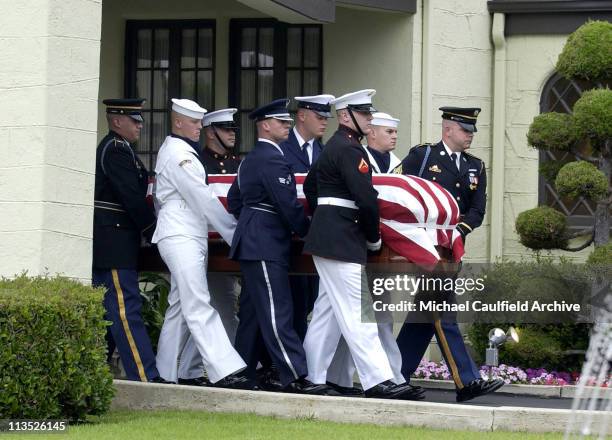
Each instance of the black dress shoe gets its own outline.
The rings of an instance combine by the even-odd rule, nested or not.
[[[493,392],[502,387],[506,383],[501,379],[488,380],[480,379],[476,379],[471,382],[466,386],[461,389],[458,389],[456,399],[457,402],[462,402],[470,400],[476,397],[484,395]]]
[[[425,389],[419,386],[413,386],[409,384],[402,384],[404,385],[408,385],[409,389],[406,393],[402,395],[403,396],[398,399],[405,400],[414,400],[416,401],[425,399]]]
[[[328,381],[326,384],[340,394],[340,395],[348,397],[364,397],[364,393],[363,389],[356,387],[345,387]]]
[[[211,382],[205,377],[202,376],[202,377],[187,379],[178,378],[178,384],[182,385],[199,386],[211,386]]]
[[[325,384],[315,384],[308,380],[304,378],[300,378],[286,386],[284,389],[285,392],[292,393],[296,393],[314,395],[324,395],[339,396],[340,394],[332,388]]]
[[[262,368],[256,371],[257,377],[257,383],[260,389],[267,391],[278,392],[284,392],[284,387],[280,379],[279,374],[277,370],[273,368]]]
[[[243,376],[235,374],[231,374],[227,376],[216,382],[211,384],[212,387],[223,388],[235,389],[252,390],[256,389],[254,382]]]
[[[365,396],[368,398],[395,399],[402,400],[420,400],[424,398],[422,390],[421,392],[415,391],[416,388],[406,383],[399,385],[387,380],[365,391]]]
[[[152,383],[165,384],[175,384],[175,382],[169,381],[167,381],[160,376],[158,376],[156,377],[151,379],[148,381]]]

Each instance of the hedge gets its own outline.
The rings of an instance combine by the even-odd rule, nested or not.
[[[0,418],[19,418],[84,420],[87,415],[104,414],[109,408],[113,395],[112,376],[106,361],[106,347],[105,336],[107,323],[104,319],[103,290],[90,287],[66,278],[29,277],[22,275],[12,280],[0,279],[0,381]]]

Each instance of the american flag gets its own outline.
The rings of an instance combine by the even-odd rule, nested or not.
[[[373,184],[378,193],[380,216],[381,237],[384,244],[397,254],[420,266],[433,267],[441,258],[435,246],[452,250],[453,260],[458,263],[464,254],[463,241],[455,227],[459,221],[460,212],[456,202],[450,193],[436,183],[414,176],[407,176],[396,174],[374,174]],[[213,192],[227,208],[226,197],[235,175],[209,175],[209,183]],[[302,187],[306,174],[295,174],[298,198],[307,208],[307,203]]]

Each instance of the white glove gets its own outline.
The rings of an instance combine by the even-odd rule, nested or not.
[[[381,249],[381,245],[382,245],[381,239],[378,240],[378,241],[374,243],[367,241],[366,244],[368,250],[371,251],[377,251]]]

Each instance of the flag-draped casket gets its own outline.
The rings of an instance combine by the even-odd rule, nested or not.
[[[377,263],[411,262],[425,268],[432,268],[441,260],[440,251],[450,254],[455,262],[460,261],[464,253],[463,243],[459,233],[455,229],[460,213],[456,202],[450,193],[437,184],[414,176],[406,176],[394,174],[374,174],[373,183],[378,193],[381,235],[383,246],[382,254],[369,259]],[[239,272],[238,264],[227,259],[228,247],[212,232],[209,250],[209,271]],[[209,183],[215,196],[227,207],[226,196],[236,175],[209,175]],[[302,243],[296,239],[292,251],[292,271],[298,273],[315,271],[310,257],[301,255]],[[148,248],[141,253],[140,270],[163,270],[163,265],[155,250]],[[296,174],[298,198],[310,212],[302,188],[306,174]]]

